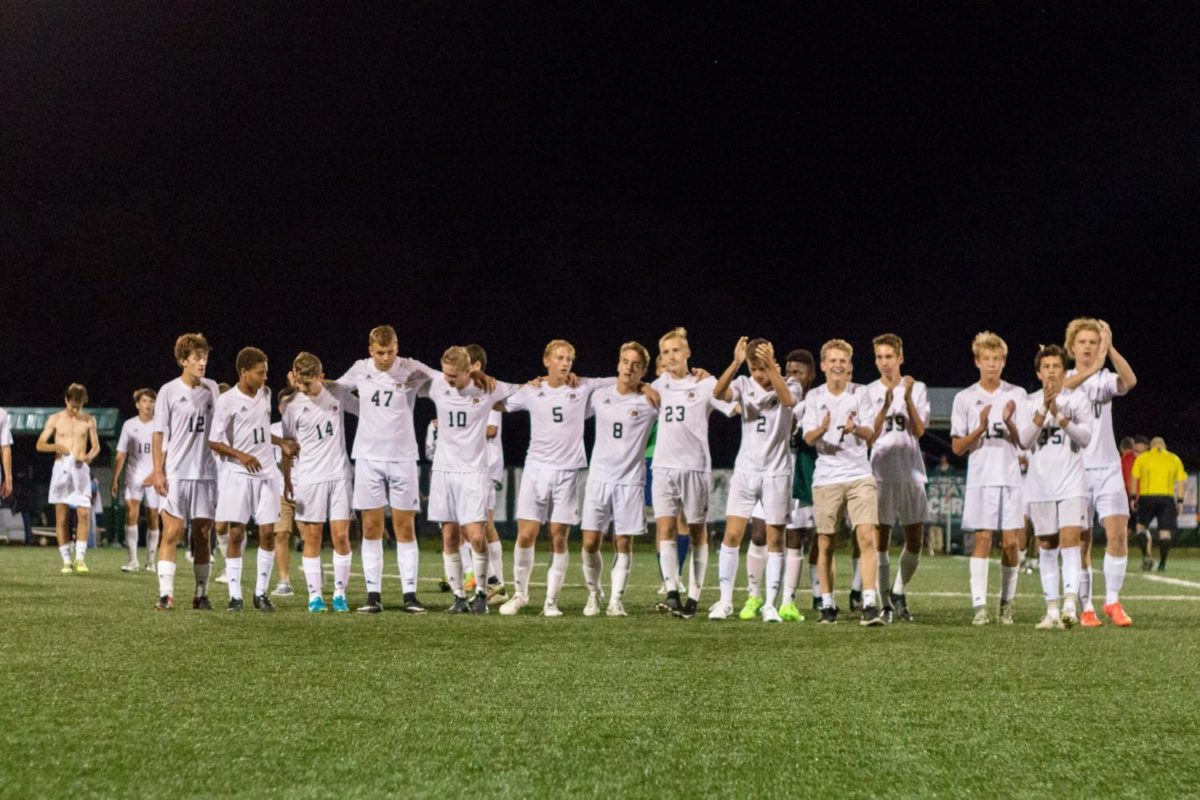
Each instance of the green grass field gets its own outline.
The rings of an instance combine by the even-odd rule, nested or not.
[[[1200,558],[1174,552],[1167,582],[1132,572],[1124,588],[1135,628],[1035,632],[1042,608],[1037,574],[1021,577],[1016,626],[971,627],[965,560],[926,558],[909,590],[918,623],[865,630],[846,617],[839,624],[682,621],[652,612],[658,575],[651,551],[639,552],[627,597],[628,619],[583,618],[578,551],[574,549],[561,619],[444,616],[307,615],[302,596],[282,599],[275,615],[225,612],[226,590],[213,584],[214,612],[190,610],[191,568],[181,562],[175,612],[154,613],[155,577],[119,573],[125,552],[114,547],[90,553],[91,576],[61,576],[54,548],[0,548],[1,797],[482,797],[921,797],[1197,797],[1200,781],[1194,746],[1200,689]],[[422,597],[436,611],[447,602],[435,586],[441,563],[431,543],[424,541]],[[364,597],[356,552],[351,605]],[[716,556],[701,607],[716,599]],[[399,601],[398,579],[385,579],[385,600]],[[534,580],[544,580],[546,553],[541,550]],[[302,593],[298,558],[293,559],[293,582]]]

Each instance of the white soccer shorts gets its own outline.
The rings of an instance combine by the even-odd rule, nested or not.
[[[245,525],[252,517],[258,525],[274,525],[280,518],[280,496],[277,483],[273,475],[253,476],[243,473],[229,471],[225,473],[220,481],[216,512],[216,521],[235,523]]]
[[[1022,488],[1004,486],[968,487],[965,492],[962,526],[963,530],[1003,531],[1024,529],[1025,524],[1025,511]]]
[[[1110,516],[1129,516],[1129,500],[1124,483],[1123,475],[1119,464],[1109,467],[1085,470],[1090,496],[1087,516],[1090,523],[1093,516],[1099,516],[1101,520]]]
[[[586,486],[582,518],[582,530],[607,532],[611,524],[614,535],[631,536],[643,534],[646,529],[644,499],[644,486],[615,484],[589,479]]]
[[[1077,497],[1056,501],[1046,501],[1032,502],[1028,504],[1029,516],[1034,527],[1035,535],[1040,537],[1056,535],[1063,527],[1086,527],[1087,513],[1087,498]]]
[[[485,522],[487,518],[487,496],[494,493],[492,482],[486,473],[465,473],[434,471],[431,475],[428,517],[431,521],[446,523],[468,524]]]
[[[578,525],[580,521],[578,486],[578,470],[551,470],[534,467],[523,470],[518,496],[516,515],[518,520],[529,520],[543,524],[547,522],[569,525]]]
[[[788,519],[791,501],[791,488],[792,480],[790,475],[766,476],[758,474],[735,471],[730,483],[726,509],[726,517],[735,517],[750,518],[756,516],[771,526],[784,526]]]
[[[73,456],[67,455],[55,460],[52,470],[48,501],[52,504],[66,504],[78,507],[91,507],[91,476],[89,467],[86,463],[76,460]]]
[[[655,518],[676,518],[682,510],[688,524],[704,524],[707,520],[711,473],[706,471],[685,470],[653,467],[652,502]]]
[[[161,511],[182,520],[186,524],[194,520],[213,520],[215,516],[217,496],[217,481],[212,479],[188,480],[168,478],[168,490],[160,505]]]
[[[877,488],[880,525],[892,526],[897,524],[905,526],[929,522],[927,494],[924,485],[914,482],[897,482],[877,482]]]
[[[812,505],[800,506],[800,499],[794,498],[792,500],[788,521],[785,527],[789,530],[815,529],[815,520]]]
[[[418,470],[416,462],[382,461],[359,459],[355,463],[353,498],[353,509],[358,510],[370,510],[388,506],[399,511],[419,511]]]
[[[352,492],[349,479],[344,478],[303,484],[294,484],[293,490],[296,507],[294,516],[297,521],[307,523],[321,523],[338,520],[349,520],[353,518],[352,501]]]
[[[123,494],[124,501],[137,501],[144,507],[149,509],[158,510],[161,504],[160,494],[151,486],[141,483],[142,477],[133,481],[127,480]]]

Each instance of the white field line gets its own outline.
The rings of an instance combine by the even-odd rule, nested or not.
[[[1140,576],[1147,580],[1158,582],[1175,586],[1200,590],[1200,583],[1181,579],[1155,575],[1151,574],[1144,574]]]

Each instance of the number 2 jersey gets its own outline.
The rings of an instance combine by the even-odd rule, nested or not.
[[[294,394],[283,413],[281,430],[284,438],[295,439],[301,450],[290,468],[293,482],[305,485],[348,478],[349,464],[346,450],[344,416],[346,411],[357,414],[360,401],[338,383],[325,387],[315,398],[301,391]]]
[[[1024,498],[1026,502],[1055,501],[1078,497],[1085,498],[1089,495],[1082,454],[1082,450],[1091,439],[1093,419],[1091,405],[1086,395],[1079,391],[1062,391],[1055,400],[1058,410],[1070,417],[1070,432],[1063,430],[1054,415],[1048,414],[1041,429],[1037,433],[1029,447],[1028,462],[1029,466],[1024,485]],[[1027,402],[1031,413],[1043,405],[1043,390],[1029,394]],[[1029,419],[1027,425],[1031,431],[1034,423]],[[1023,438],[1028,442],[1028,437],[1023,431]]]
[[[1018,431],[1027,416],[1025,390],[1002,380],[994,392],[987,392],[977,383],[956,394],[953,403],[951,421],[951,437],[966,437],[979,426],[981,409],[990,407],[987,429],[968,456],[967,487],[1000,486],[1019,487],[1023,484],[1018,457],[1020,447],[1009,439],[1007,427],[1003,420],[1004,408],[1011,399],[1016,405],[1013,421]]]
[[[256,478],[272,478],[276,472],[276,463],[271,442],[271,390],[264,386],[252,397],[245,395],[237,385],[218,397],[210,441],[225,445],[256,458],[262,467],[260,471],[252,473],[235,458],[218,456],[226,471]]]
[[[216,460],[208,444],[217,399],[220,395],[217,382],[204,377],[196,387],[189,387],[180,377],[162,386],[157,395],[153,423],[153,432],[162,434],[162,447],[165,452],[165,472],[168,480],[215,480],[217,476]]]
[[[782,404],[774,389],[764,389],[749,375],[736,376],[730,386],[734,403],[741,405],[741,441],[735,463],[735,473],[769,476],[790,476],[792,472],[792,457],[789,442],[793,430],[796,410],[801,407],[803,390],[798,383],[787,381],[793,402],[789,405]]]

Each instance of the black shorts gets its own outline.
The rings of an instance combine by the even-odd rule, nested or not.
[[[1177,530],[1177,506],[1174,496],[1144,495],[1138,499],[1138,523],[1144,526],[1148,526],[1152,520],[1157,519],[1159,528],[1163,530]]]

